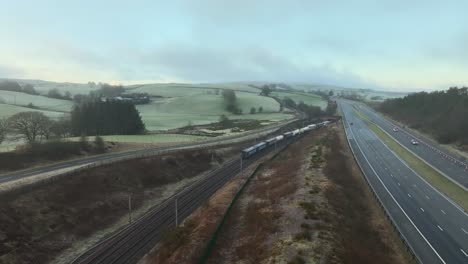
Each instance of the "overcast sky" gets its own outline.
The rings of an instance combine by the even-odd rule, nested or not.
[[[0,77],[39,79],[76,82],[99,81],[127,83],[150,82],[278,81],[319,83],[355,87],[395,90],[441,89],[454,85],[468,85],[468,1],[398,0],[386,1],[380,0],[268,0],[194,0],[132,1],[104,0],[43,1],[0,0]]]

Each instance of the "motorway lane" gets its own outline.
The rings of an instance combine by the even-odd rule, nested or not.
[[[395,139],[407,148],[409,149],[421,158],[454,181],[468,190],[468,163],[452,156],[448,154],[438,145],[418,137],[409,132],[409,131],[398,126],[400,131],[398,132],[393,132],[393,128],[397,126],[384,117],[367,106],[356,102],[350,102],[366,114],[371,120],[388,133]],[[410,139],[415,139],[421,143],[415,146],[411,144]]]
[[[391,216],[394,222],[399,228],[421,262],[426,263],[468,263],[468,233],[463,232],[468,229],[468,216],[450,201],[434,189],[411,169],[389,149],[383,143],[367,126],[363,120],[358,117],[350,105],[341,101],[340,105],[345,115],[344,123],[348,133],[348,139],[359,163],[361,164],[366,176]],[[349,122],[353,122],[355,124],[350,127]]]

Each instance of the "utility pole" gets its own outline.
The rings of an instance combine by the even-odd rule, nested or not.
[[[175,222],[177,228],[178,225],[178,197],[176,197],[175,200]]]
[[[128,198],[129,214],[129,222],[131,225],[132,221],[132,214],[131,199],[131,193],[129,193]]]

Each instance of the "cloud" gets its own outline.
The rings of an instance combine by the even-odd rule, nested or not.
[[[16,67],[4,65],[0,65],[0,78],[22,78],[20,77],[24,75],[24,70]]]
[[[177,78],[183,81],[206,82],[239,81],[261,81],[296,82],[308,82],[347,86],[375,88],[377,85],[349,71],[335,69],[328,65],[315,65],[305,64],[301,61],[297,62],[286,56],[282,56],[262,47],[238,49],[224,50],[210,49],[199,47],[180,45],[169,45],[147,53],[142,53],[139,57],[142,64],[163,76],[170,78]]]

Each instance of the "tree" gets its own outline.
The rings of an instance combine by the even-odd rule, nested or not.
[[[285,97],[283,100],[283,105],[286,107],[290,108],[295,109],[297,105],[296,105],[295,101],[288,97]]]
[[[118,134],[122,135],[141,134],[146,130],[140,115],[133,102],[112,100],[103,101],[98,99],[96,100],[89,100],[77,105],[75,105],[71,113],[71,126],[72,134],[78,136],[83,134],[88,135],[107,135]]]
[[[262,85],[264,86],[262,87],[260,95],[269,96],[269,95],[272,91],[272,89],[268,86],[270,85],[264,84],[266,85]]]
[[[0,118],[0,145],[6,138],[8,126],[7,128],[7,120],[3,118]]]
[[[106,149],[105,147],[105,143],[102,137],[98,135],[98,136],[95,137],[94,146],[94,151],[97,153],[104,153]]]
[[[64,97],[64,98],[68,100],[72,100],[72,98],[73,98],[71,93],[68,91],[66,91]]]
[[[34,95],[38,95],[39,93],[35,90],[34,86],[30,84],[25,84],[23,88],[23,92],[29,94]]]
[[[56,121],[52,121],[52,126],[51,124],[50,131],[51,135],[55,138],[62,138],[69,137],[71,134],[71,124],[70,119],[63,117]]]
[[[234,91],[230,89],[224,89],[222,93],[223,98],[226,105],[226,110],[234,114],[242,114],[242,110],[238,108],[237,103],[237,99],[236,95]]]
[[[455,143],[468,144],[468,107],[468,87],[459,88],[457,87],[451,87],[445,91],[435,91],[430,93],[424,92],[410,94],[402,98],[386,99],[379,107],[381,111],[402,122],[414,128],[423,130],[432,135],[441,143]]]
[[[256,112],[256,108],[255,107],[251,107],[250,112],[250,114],[255,114]]]
[[[333,96],[334,94],[333,90],[330,90],[328,94],[328,96]]]
[[[258,112],[261,113],[263,112],[263,108],[261,105],[258,109]]]
[[[122,85],[118,85],[102,84],[98,92],[100,96],[111,98],[119,96],[123,93],[125,92],[125,90]]]
[[[232,122],[227,116],[223,114],[223,115],[220,116],[219,122],[222,128],[228,128],[232,126]]]
[[[0,83],[0,90],[12,91],[17,92],[22,92],[22,88],[21,87],[17,82],[11,81],[4,81]]]
[[[50,125],[50,119],[40,112],[21,112],[11,116],[8,120],[8,126],[10,130],[17,134],[21,135],[31,144],[35,142],[38,136],[44,135],[47,131]]]
[[[48,97],[52,98],[56,98],[60,99],[62,96],[58,90],[59,89],[54,88],[54,89],[49,90],[47,94]]]

